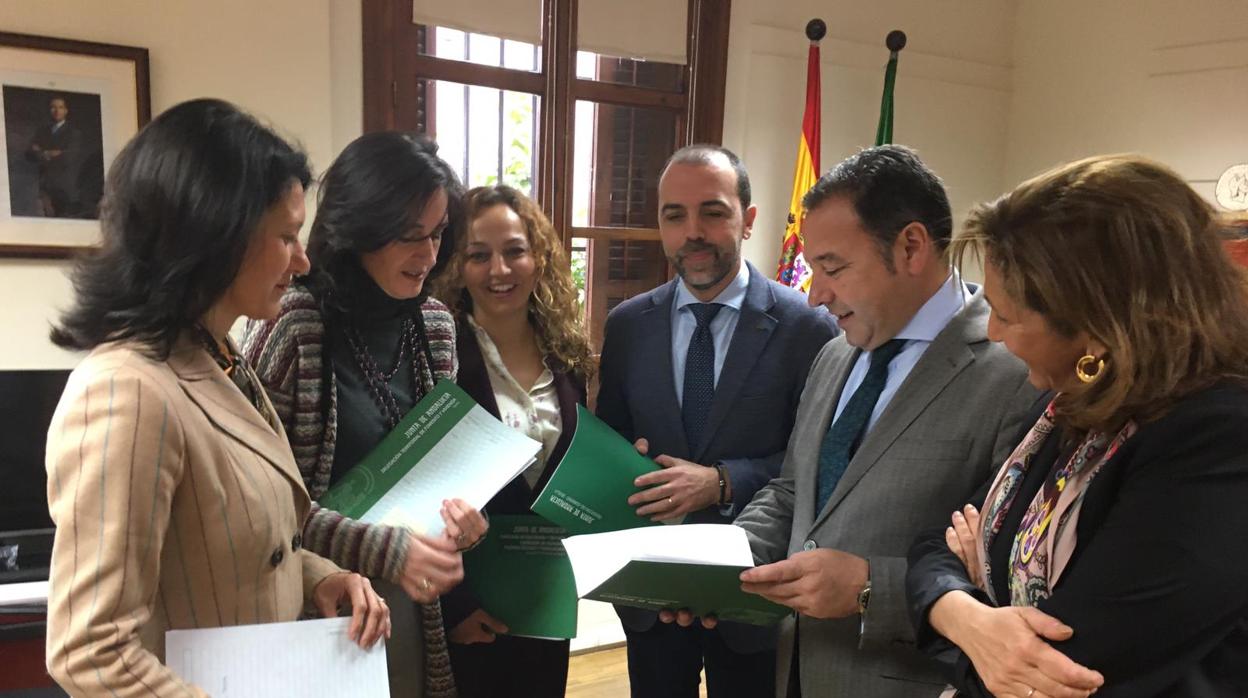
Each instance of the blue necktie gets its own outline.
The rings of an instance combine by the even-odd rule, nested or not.
[[[686,306],[694,315],[697,324],[688,346],[686,357],[682,398],[682,420],[691,457],[699,450],[715,390],[715,347],[709,325],[714,317],[725,306],[717,303],[694,303]]]
[[[901,350],[907,340],[893,339],[871,352],[869,368],[866,375],[826,434],[820,447],[816,508],[816,517],[826,505],[854,454],[887,381],[889,363]]]

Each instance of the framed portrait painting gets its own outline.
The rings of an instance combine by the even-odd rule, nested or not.
[[[150,85],[147,49],[64,39],[0,32],[0,256],[43,257],[70,257],[75,251],[96,245],[100,235],[98,219],[105,172],[124,144],[150,119]]]

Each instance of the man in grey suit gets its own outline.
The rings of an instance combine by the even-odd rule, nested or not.
[[[607,318],[596,412],[604,421],[653,457],[664,469],[638,478],[639,491],[629,499],[640,516],[728,524],[761,487],[778,475],[804,383],[815,354],[837,333],[831,316],[821,308],[809,308],[801,294],[769,280],[740,258],[741,241],[749,236],[757,210],[750,203],[749,177],[739,159],[725,148],[692,145],[675,153],[666,164],[658,186],[660,238],[678,278],[618,305]],[[698,696],[699,672],[705,663],[709,696],[753,698],[770,693],[775,673],[775,629],[727,623],[714,630],[657,622],[654,612],[616,607],[627,633],[631,695],[648,698],[689,698]]]
[[[949,203],[940,180],[908,148],[884,146],[861,151],[825,174],[803,198],[805,253],[814,273],[809,300],[834,312],[844,334],[822,349],[807,380],[780,477],[765,486],[735,522],[746,530],[759,566],[742,574],[745,589],[793,608],[797,613],[782,622],[778,647],[777,694],[789,698],[835,696],[937,696],[945,681],[915,648],[903,591],[907,549],[918,531],[942,524],[1007,457],[1026,410],[1038,398],[1021,363],[985,336],[989,309],[979,288],[964,283],[945,258],[952,227]]]

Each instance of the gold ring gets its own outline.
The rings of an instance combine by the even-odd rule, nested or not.
[[[428,578],[422,578],[421,583],[422,590],[428,591],[432,589],[432,585]]]
[[[671,505],[673,504],[673,500],[671,497],[667,497],[667,502],[670,506]]]
[[[461,547],[466,540],[467,536],[463,533],[456,536],[456,541]]]
[[[1031,698],[1035,693],[1037,688],[1031,687],[1025,697],[1026,698]]]

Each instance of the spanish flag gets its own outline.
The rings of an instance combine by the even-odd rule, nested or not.
[[[811,272],[803,256],[804,245],[801,232],[802,214],[802,198],[818,179],[820,168],[820,59],[818,39],[812,38],[808,56],[806,101],[789,212],[776,279],[782,284],[807,292],[810,286]]]

